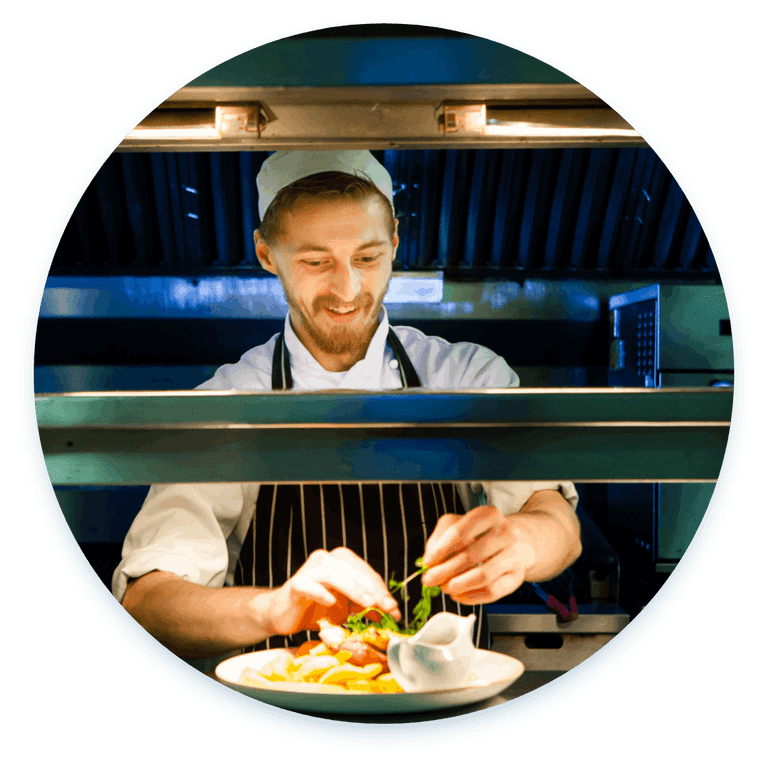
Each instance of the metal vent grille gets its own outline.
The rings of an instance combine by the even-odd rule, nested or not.
[[[585,278],[639,276],[655,279],[718,279],[713,254],[700,224],[682,190],[656,154],[649,148],[592,149],[398,150],[373,152],[393,175],[401,239],[396,268],[407,270],[440,269],[452,273],[521,277],[571,274]],[[173,153],[116,153],[103,165],[77,206],[54,257],[51,274],[211,273],[261,269],[253,253],[252,232],[258,225],[255,177],[267,153],[259,152]]]

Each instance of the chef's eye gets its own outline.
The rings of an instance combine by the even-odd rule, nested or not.
[[[366,256],[360,257],[360,262],[364,264],[370,264],[376,262],[380,258],[380,254],[376,254],[378,255]]]

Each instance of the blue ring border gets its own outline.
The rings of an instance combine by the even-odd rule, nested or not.
[[[102,148],[64,204],[50,234],[31,287],[22,334],[19,365],[19,404],[23,442],[34,491],[52,542],[72,578],[100,618],[125,645],[182,692],[229,717],[251,727],[310,744],[322,744],[365,752],[395,752],[424,749],[481,738],[489,734],[514,729],[577,696],[620,666],[662,624],[687,591],[706,562],[729,508],[731,494],[737,479],[746,438],[749,401],[746,330],[737,287],[716,228],[686,174],[638,118],[615,99],[562,62],[516,42],[471,29],[420,20],[365,18],[301,28],[235,49],[193,72],[158,94]],[[40,446],[35,417],[33,376],[35,320],[52,259],[65,225],[93,176],[130,129],[166,98],[203,71],[253,47],[302,32],[365,22],[422,24],[472,34],[522,50],[562,70],[600,96],[637,129],[671,171],[696,212],[715,255],[731,317],[736,382],[730,434],[721,473],[705,517],[680,564],[645,610],[602,650],[564,676],[520,698],[492,708],[461,717],[461,739],[456,739],[456,723],[452,717],[425,723],[374,725],[336,722],[280,710],[235,693],[193,670],[145,633],[117,603],[89,565],[68,528],[52,489]]]

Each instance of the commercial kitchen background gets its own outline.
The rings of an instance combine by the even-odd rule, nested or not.
[[[480,342],[502,355],[519,375],[522,387],[602,387],[617,384],[611,353],[616,350],[610,298],[658,285],[660,291],[685,290],[685,306],[699,306],[717,327],[718,342],[728,342],[730,330],[713,252],[685,194],[655,152],[647,146],[561,146],[554,148],[456,149],[374,149],[393,177],[401,240],[387,309],[394,324],[411,324],[448,340]],[[190,389],[280,329],[287,308],[276,280],[261,269],[253,255],[252,232],[258,225],[255,177],[266,151],[194,152],[115,152],[97,174],[74,213],[54,258],[41,307],[35,353],[35,392]],[[375,40],[358,29],[334,38],[319,34],[265,46],[259,59],[260,87],[325,87],[411,85],[417,71],[423,83],[569,83],[567,76],[515,51],[474,38],[440,32]],[[633,617],[653,597],[680,556],[706,506],[707,489],[699,489],[690,514],[684,513],[683,550],[662,557],[658,550],[658,487],[580,484],[580,516],[608,554],[603,573],[587,573],[588,599],[616,601]],[[122,540],[147,488],[68,487],[55,489],[66,518],[86,557],[107,584],[118,558]],[[732,365],[703,363],[685,371],[704,376],[702,384],[732,383]],[[664,371],[655,365],[631,386],[662,386]],[[628,498],[640,505],[647,534],[639,536]],[[339,53],[335,64],[315,54],[330,42]],[[692,339],[706,332],[699,317],[689,329]],[[193,85],[213,87],[205,76]],[[619,561],[636,567],[619,570]],[[308,68],[297,52],[314,63]]]

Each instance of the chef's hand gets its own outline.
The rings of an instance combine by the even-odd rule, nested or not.
[[[426,586],[440,585],[442,591],[458,603],[469,605],[493,602],[515,591],[525,580],[527,569],[533,565],[535,557],[534,549],[523,532],[516,529],[495,506],[480,506],[462,515],[443,514],[439,519],[434,531],[427,542],[422,563],[429,568],[422,576],[422,583]]]
[[[296,573],[282,586],[272,591],[269,597],[268,612],[270,634],[289,635],[299,631],[317,629],[319,619],[324,618],[335,624],[342,624],[350,614],[361,612],[365,608],[373,606],[391,614],[397,622],[401,617],[396,601],[390,593],[381,577],[362,559],[349,549],[337,548],[330,552],[319,550],[314,551]]]

